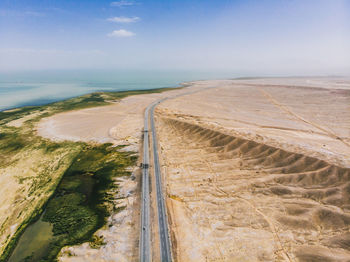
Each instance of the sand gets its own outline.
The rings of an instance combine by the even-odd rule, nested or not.
[[[175,261],[348,261],[350,257],[349,241],[350,219],[349,191],[350,183],[350,99],[350,81],[342,79],[273,79],[255,80],[217,81],[200,82],[214,88],[212,89],[166,101],[159,106],[157,120],[165,184],[167,189],[167,202]]]
[[[42,119],[36,128],[39,135],[56,141],[63,141],[65,140],[103,143],[109,142],[115,145],[139,145],[143,126],[143,114],[146,107],[154,101],[169,95],[174,95],[185,92],[186,88],[162,93],[155,93],[151,94],[130,96],[120,100],[111,105],[67,112],[56,114],[53,116]],[[136,150],[139,148],[132,147]]]
[[[110,142],[117,144],[128,144],[132,150],[140,150],[144,108],[153,101],[162,97],[183,93],[193,90],[202,91],[163,102],[156,111],[156,121],[160,147],[162,168],[166,190],[167,205],[174,257],[176,261],[344,261],[350,260],[349,239],[350,221],[349,182],[350,170],[350,80],[343,78],[281,78],[277,79],[255,79],[200,81],[192,83],[185,89],[158,94],[141,95],[128,97],[113,105],[58,114],[41,121],[38,127],[38,134],[59,141],[67,139],[77,141]],[[68,249],[75,257],[62,256],[60,260],[84,261],[89,253],[94,261],[124,261],[137,260],[139,225],[137,220],[139,205],[126,204],[127,213],[121,214],[124,218],[110,224],[114,231],[103,229],[97,233],[105,237],[107,245],[96,252],[86,244]],[[137,202],[140,187],[137,183],[131,197]],[[127,254],[134,249],[133,256]]]

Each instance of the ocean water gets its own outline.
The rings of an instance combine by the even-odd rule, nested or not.
[[[4,110],[24,106],[41,105],[60,100],[93,92],[98,91],[112,91],[141,90],[168,87],[177,87],[181,82],[206,79],[231,78],[238,76],[227,72],[205,72],[183,71],[156,71],[98,70],[87,70],[83,71],[52,71],[20,72],[0,73],[0,110]]]

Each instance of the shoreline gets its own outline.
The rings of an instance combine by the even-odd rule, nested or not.
[[[62,98],[56,99],[51,99],[46,102],[33,103],[29,101],[20,105],[16,105],[12,107],[8,107],[3,109],[0,109],[0,113],[14,112],[15,111],[20,110],[24,108],[33,108],[45,106],[56,103],[61,102],[79,97],[91,95],[97,93],[117,93],[132,92],[145,91],[145,92],[154,90],[173,89],[179,88],[183,86],[186,82],[184,82],[177,85],[158,88],[142,89],[134,89],[126,90],[128,89],[115,91],[107,90],[100,90],[89,92],[84,93],[77,95]]]

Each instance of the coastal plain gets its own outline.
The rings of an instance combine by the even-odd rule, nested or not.
[[[114,221],[120,221],[127,212],[125,203],[132,202],[132,197],[138,194],[130,194],[133,190],[138,170],[136,166],[137,156],[132,149],[115,143],[106,143],[110,140],[84,142],[83,139],[77,140],[66,138],[61,140],[44,138],[37,133],[37,126],[41,121],[64,112],[76,113],[83,109],[104,107],[113,104],[130,95],[150,93],[160,93],[165,90],[154,89],[145,91],[105,92],[93,93],[41,106],[36,106],[17,108],[0,112],[0,180],[1,184],[0,193],[1,202],[0,209],[0,261],[36,261],[41,260],[50,261],[56,257],[62,247],[85,242],[91,250],[95,250],[104,243],[103,237],[95,234],[96,230],[104,226],[113,230]],[[128,252],[129,257],[136,254]]]
[[[77,142],[80,141],[87,143],[110,143],[114,146],[122,146],[124,151],[140,152],[142,144],[143,116],[145,108],[154,101],[169,96],[174,96],[185,92],[186,88],[177,88],[173,90],[169,89],[161,89],[162,92],[158,92],[141,95],[133,95],[114,101],[109,105],[59,113],[41,120],[36,127],[38,135],[57,142],[62,142],[68,140]],[[140,226],[140,170],[136,165],[129,169],[134,174],[130,177],[123,177],[116,180],[118,188],[118,192],[115,196],[115,207],[122,210],[112,214],[108,217],[106,226],[96,232],[96,235],[103,238],[104,244],[99,248],[92,248],[88,243],[63,248],[58,258],[58,261],[138,261],[138,249]]]
[[[348,261],[350,257],[350,201],[350,80],[345,78],[266,78],[262,79],[246,79],[199,81],[187,83],[184,88],[156,94],[140,94],[123,98],[109,105],[60,113],[42,119],[36,126],[38,135],[57,142],[66,140],[123,145],[125,150],[141,152],[144,109],[155,100],[166,97],[170,97],[156,108],[156,125],[159,142],[160,157],[174,261]],[[119,182],[119,204],[124,210],[109,217],[109,226],[97,232],[107,243],[96,250],[87,244],[63,248],[59,259],[63,261],[124,261],[137,260],[139,229],[139,173],[134,168],[136,179],[122,178]]]

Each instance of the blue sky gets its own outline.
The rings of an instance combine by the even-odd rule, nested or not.
[[[246,0],[242,1],[210,0],[136,1],[74,0],[0,0],[0,71],[58,69],[141,69],[222,70],[255,74],[350,74],[350,0]]]

